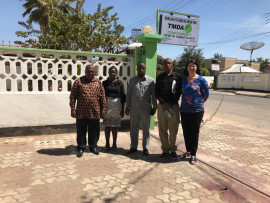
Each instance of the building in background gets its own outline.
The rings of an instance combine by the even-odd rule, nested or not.
[[[232,67],[235,64],[246,64],[244,65],[249,66],[252,68],[256,70],[260,71],[260,63],[257,63],[253,62],[249,65],[249,61],[247,60],[238,60],[237,58],[223,57],[219,59],[205,59],[206,68],[210,70],[210,74],[215,76],[219,74],[219,72],[221,72],[227,69]]]

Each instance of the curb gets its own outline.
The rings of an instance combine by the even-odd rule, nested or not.
[[[270,95],[262,95],[252,94],[248,94],[240,92],[236,92],[235,95],[248,96],[253,97],[266,98],[270,98]]]
[[[65,124],[53,125],[37,126],[33,126],[13,127],[8,127],[0,128],[0,137],[6,137],[25,136],[29,136],[48,135],[59,134],[76,133],[76,125],[75,123],[73,124]],[[121,126],[118,130],[125,131],[129,131],[130,129],[130,121],[128,120],[122,120],[121,122]],[[105,129],[102,122],[100,122],[100,131],[104,131]]]
[[[0,128],[0,137],[5,137],[24,136],[43,135],[60,134],[76,132],[76,125],[74,124],[61,124],[60,125],[56,125],[36,126],[30,126],[16,127],[12,127]]]
[[[247,96],[253,97],[266,98],[270,98],[270,93],[256,92],[248,92],[242,91],[232,90],[228,90],[219,89],[215,90],[211,90],[214,92],[216,91],[217,92],[224,92],[231,93],[236,95]]]

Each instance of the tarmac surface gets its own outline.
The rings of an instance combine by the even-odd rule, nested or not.
[[[104,131],[101,131],[99,143],[100,154],[98,156],[86,151],[80,159],[76,157],[76,132],[69,133],[58,129],[57,134],[47,133],[35,136],[31,135],[25,136],[0,136],[0,202],[90,202],[140,202],[152,203],[157,202],[206,202],[270,202],[270,132],[269,128],[264,129],[254,125],[240,123],[215,116],[206,111],[201,128],[198,153],[197,152],[198,163],[194,166],[190,165],[187,159],[173,159],[169,157],[162,159],[157,158],[161,152],[157,127],[151,131],[150,150],[150,156],[142,156],[142,132],[140,132],[140,139],[137,153],[130,155],[126,154],[130,146],[129,130],[120,131],[118,137],[118,149],[108,151],[104,150],[105,142]],[[177,140],[178,156],[185,152],[185,148],[182,130],[180,124]],[[268,93],[257,93],[257,97],[266,97],[270,98]],[[245,95],[252,96],[253,92],[245,92]]]
[[[270,144],[269,129],[263,129],[228,121],[214,117],[209,119],[211,115],[205,114],[206,121],[202,124],[199,145],[199,149],[197,154],[198,162],[195,166],[190,165],[187,159],[173,159],[169,157],[165,159],[159,159],[158,156],[161,152],[157,128],[151,131],[150,156],[142,156],[142,140],[140,140],[137,154],[127,155],[130,143],[129,131],[120,131],[118,137],[118,150],[104,151],[105,142],[104,131],[101,132],[99,143],[100,154],[98,156],[86,151],[81,158],[76,158],[76,133],[72,133],[32,136],[0,137],[0,202],[145,202],[149,203],[156,202],[258,202],[270,202]],[[185,150],[181,126],[180,125],[177,141],[178,155],[182,154]]]

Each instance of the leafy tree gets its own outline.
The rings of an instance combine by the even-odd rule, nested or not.
[[[32,11],[33,8],[37,8],[41,2],[51,2],[56,6],[50,7],[51,11],[42,16],[49,21],[40,25],[41,33],[35,37],[38,39],[35,45],[40,48],[62,49],[69,50],[96,51],[103,52],[117,52],[120,47],[120,45],[128,43],[128,39],[121,35],[124,30],[123,26],[117,23],[118,19],[117,14],[109,15],[109,12],[114,8],[112,6],[102,9],[99,3],[97,10],[94,14],[87,14],[83,8],[85,0],[30,0],[26,0],[28,4],[32,3],[24,13],[25,15],[29,13],[28,23],[37,22],[42,22],[38,19],[33,20],[33,13],[37,10]],[[33,34],[31,27],[23,26],[27,31],[20,31],[16,32],[17,36],[27,38]],[[74,2],[76,1],[76,4],[74,8],[70,6],[70,3]],[[24,45],[22,41],[17,41],[17,44]],[[28,43],[26,39],[25,43]]]
[[[75,2],[75,0],[24,0],[27,2],[22,5],[26,9],[24,13],[23,12],[23,17],[24,17],[29,14],[29,21],[30,23],[35,22],[39,24],[42,32],[45,33],[49,31],[49,28],[50,18],[57,15],[62,12],[65,13],[69,13],[74,9],[69,4]]]
[[[223,55],[219,53],[215,53],[213,56],[214,59],[219,59],[223,57]]]
[[[255,62],[260,63],[260,70],[264,72],[264,69],[268,66],[266,65],[270,64],[270,59],[266,58],[265,59],[261,57],[258,57],[258,59],[257,57],[255,61],[254,59],[251,61]]]
[[[176,70],[178,72],[181,74],[182,74],[182,72],[185,68],[190,60],[196,60],[200,68],[204,68],[205,66],[205,60],[203,56],[202,49],[197,49],[193,47],[186,47],[185,49],[184,47],[184,52],[176,58],[176,60],[178,64],[178,66]]]
[[[157,70],[159,70],[163,71],[164,69],[163,65],[165,58],[164,59],[161,55],[157,55]],[[172,67],[174,71],[178,68],[178,64],[176,60],[173,60],[172,63],[173,63],[173,67]]]
[[[157,56],[157,70],[159,70],[163,71],[165,69],[163,68],[164,58],[162,56],[158,55]]]
[[[24,22],[20,21],[17,23],[24,27],[28,31],[17,31],[16,34],[19,37],[26,38],[25,42],[21,41],[16,41],[13,43],[20,45],[20,46],[29,47],[30,44],[33,47],[37,46],[38,40],[36,39],[39,34],[40,36],[41,32],[42,31],[36,30],[35,30],[30,22],[28,21]],[[26,39],[27,37],[29,39]]]
[[[200,68],[201,74],[203,76],[210,76],[210,72],[207,68],[203,67],[204,68]]]
[[[173,62],[173,70],[176,70],[178,68],[178,64],[176,60],[175,59],[171,62]]]

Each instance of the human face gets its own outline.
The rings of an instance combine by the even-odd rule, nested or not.
[[[188,68],[187,69],[190,76],[195,75],[196,75],[197,68],[196,64],[195,64],[191,62],[188,64]]]
[[[109,77],[111,81],[112,79],[112,81],[116,79],[117,73],[116,69],[114,68],[109,71]]]
[[[172,70],[172,64],[173,66],[171,59],[165,59],[163,65],[164,69],[166,73],[170,73]]]
[[[95,75],[95,68],[93,66],[89,65],[87,65],[85,69],[85,75],[87,79],[92,80],[93,80],[93,79]]]
[[[137,73],[139,77],[144,77],[146,71],[146,67],[144,63],[139,63],[137,66]]]

